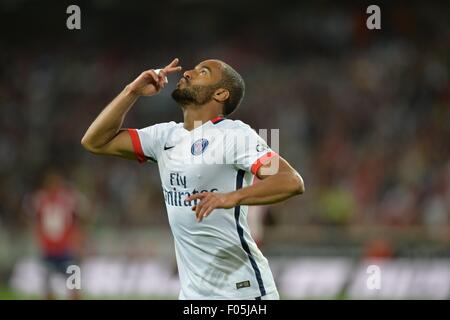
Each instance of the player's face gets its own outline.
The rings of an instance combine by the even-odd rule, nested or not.
[[[58,174],[54,172],[50,172],[45,176],[43,184],[45,188],[49,191],[54,191],[59,189],[63,184],[63,178]]]
[[[192,70],[185,71],[176,88],[172,93],[173,99],[182,105],[202,105],[210,101],[214,93],[218,89],[217,85],[221,78],[221,74],[222,66],[220,62],[216,60],[207,60],[200,63]]]

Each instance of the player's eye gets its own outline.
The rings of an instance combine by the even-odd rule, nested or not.
[[[204,69],[200,71],[200,74],[206,74],[207,73],[205,69]]]

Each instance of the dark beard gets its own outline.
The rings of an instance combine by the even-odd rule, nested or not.
[[[210,101],[215,90],[217,89],[216,86],[203,86],[193,85],[186,88],[179,89],[179,88],[175,89],[172,93],[172,98],[179,104],[183,106],[188,105],[203,105]]]

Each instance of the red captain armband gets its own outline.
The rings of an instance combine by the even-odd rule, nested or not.
[[[261,166],[265,164],[272,158],[277,155],[278,155],[277,153],[273,151],[270,151],[268,152],[255,161],[251,167],[251,171],[255,176],[257,173],[257,172]]]
[[[143,151],[142,147],[137,130],[135,129],[128,129],[129,134],[132,141],[133,148],[136,155],[137,159],[139,162],[140,163],[146,162],[146,158]]]

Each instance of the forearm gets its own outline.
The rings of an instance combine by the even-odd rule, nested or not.
[[[241,205],[267,205],[277,203],[287,199],[293,196],[293,194],[289,193],[278,193],[280,194],[276,194],[267,196],[260,196],[248,197],[241,201],[240,202]]]
[[[282,201],[295,195],[303,193],[304,187],[302,178],[298,174],[282,173],[268,177],[265,179],[254,185],[243,188],[232,192],[232,196],[236,198],[238,205],[261,205],[270,204]]]
[[[133,105],[138,100],[138,95],[134,94],[127,86],[117,97],[106,106],[104,110],[100,113],[87,130],[82,140],[82,144],[87,147],[94,148],[99,148],[106,144],[118,133],[122,126],[125,117],[127,113]]]

